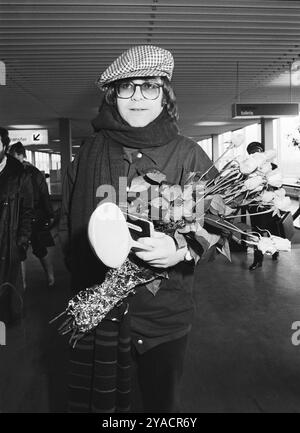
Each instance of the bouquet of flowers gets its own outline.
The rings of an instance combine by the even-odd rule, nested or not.
[[[139,218],[151,220],[156,231],[163,232],[173,238],[177,248],[187,247],[194,264],[203,259],[211,260],[218,252],[230,259],[229,239],[233,239],[237,242],[260,249],[263,253],[272,254],[277,251],[290,251],[291,247],[290,241],[273,235],[266,231],[254,232],[245,224],[236,221],[253,205],[256,214],[271,213],[275,215],[288,210],[291,200],[286,196],[278,173],[272,170],[271,160],[276,156],[273,151],[252,154],[245,159],[235,159],[226,164],[214,177],[207,181],[208,174],[214,168],[213,164],[205,173],[190,173],[182,186],[168,183],[164,174],[156,170],[152,170],[134,178],[128,191],[128,201],[123,209],[124,213]],[[162,279],[168,277],[167,271],[144,266],[134,260],[134,255],[130,254],[120,268],[109,270],[103,283],[86,289],[70,300],[67,309],[51,322],[66,314],[66,319],[59,329],[62,334],[72,333],[70,341],[74,346],[79,338],[96,327],[114,306],[119,305],[129,294],[134,292],[138,285],[145,284],[155,297]]]

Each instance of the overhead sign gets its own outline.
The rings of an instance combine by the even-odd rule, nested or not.
[[[36,144],[47,145],[48,143],[48,130],[46,129],[37,129],[35,130],[9,130],[9,136],[11,141],[10,144],[13,144],[19,141],[25,146],[28,145],[32,145]]]
[[[233,119],[249,119],[265,117],[266,118],[276,118],[286,116],[299,116],[299,103],[237,103],[232,105],[232,115]]]

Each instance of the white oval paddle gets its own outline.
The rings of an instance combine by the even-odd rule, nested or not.
[[[124,215],[118,206],[113,203],[103,203],[98,206],[91,215],[88,227],[88,238],[95,253],[102,262],[107,266],[113,268],[118,268],[124,263],[131,249],[134,248],[145,250],[151,250],[152,248],[133,240],[129,231]]]

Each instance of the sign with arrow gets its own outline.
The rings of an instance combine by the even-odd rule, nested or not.
[[[48,143],[48,131],[47,129],[43,129],[31,130],[27,129],[29,130],[9,130],[9,136],[11,141],[10,144],[13,144],[19,141],[25,146],[28,145],[39,144],[43,145],[47,145]]]
[[[36,134],[33,134],[33,141],[40,141],[40,133]]]

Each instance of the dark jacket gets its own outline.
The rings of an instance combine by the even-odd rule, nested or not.
[[[34,205],[34,219],[41,222],[41,223],[48,222],[54,215],[53,209],[46,180],[45,177],[41,171],[31,164],[26,162],[24,165],[26,172],[30,174],[32,182],[33,193]]]
[[[180,263],[169,271],[169,279],[162,281],[161,287],[155,297],[145,286],[139,286],[137,294],[129,299],[131,309],[131,329],[134,343],[141,353],[161,343],[183,336],[189,331],[193,315],[193,308],[192,290],[194,279],[194,269],[192,264],[186,263]],[[134,177],[150,168],[155,168],[167,175],[167,181],[173,184],[184,184],[190,172],[199,171],[203,173],[211,166],[211,162],[201,147],[191,140],[178,134],[174,139],[160,147],[138,151],[132,154],[132,162],[127,161],[126,154],[123,161],[127,168],[127,175],[130,180]],[[83,194],[88,194],[86,185],[77,181],[79,160],[77,157],[65,176],[62,210],[62,215],[60,227],[60,234],[66,256],[72,253],[77,254],[82,258],[81,262],[77,261],[75,266],[70,261],[73,284],[80,282],[86,285],[81,288],[89,287],[96,282],[100,283],[103,279],[101,264],[93,254],[83,249],[82,243],[78,248],[73,240],[73,252],[68,241],[72,219],[76,219],[76,215],[71,215],[71,205],[74,189],[81,189]],[[81,153],[89,151],[89,145],[81,149]],[[215,174],[215,168],[209,172],[208,179]],[[87,226],[84,231],[87,240]],[[95,280],[98,272],[98,281]],[[95,209],[90,209],[90,214]],[[143,341],[142,345],[137,341]]]
[[[4,169],[0,174],[0,285],[6,282],[10,282],[14,284],[20,262],[20,255],[21,249],[27,247],[31,233],[31,225],[33,214],[33,198],[32,187],[30,177],[25,171],[23,166],[19,161],[8,155],[6,165]]]
[[[279,229],[280,218],[276,214],[273,218],[272,213],[252,215],[263,211],[263,209],[259,206],[249,206],[250,222],[251,220],[252,230],[262,234],[262,230],[268,230],[272,234],[277,236],[281,236]],[[271,162],[272,170],[275,170],[279,167],[275,164]]]

